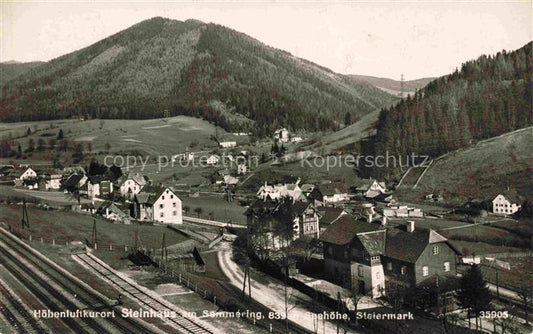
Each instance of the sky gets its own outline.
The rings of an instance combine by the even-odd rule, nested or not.
[[[266,44],[289,52],[296,56],[304,58],[343,74],[358,74],[392,78],[398,80],[403,73],[406,80],[444,75],[460,67],[463,62],[476,58],[482,54],[493,54],[503,49],[515,50],[533,39],[533,0],[511,1],[317,1],[310,2],[258,1],[129,2],[87,1],[83,2],[65,1],[45,2],[0,0],[0,61],[46,61],[85,47],[143,20],[158,16],[180,20],[193,19],[220,24],[247,34]]]

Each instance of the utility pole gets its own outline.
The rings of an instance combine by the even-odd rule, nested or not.
[[[23,213],[21,222],[22,228],[23,230],[26,226],[29,230],[29,218],[25,199],[23,199],[23,209],[22,207],[23,212],[21,213]]]
[[[91,243],[93,246],[93,248],[96,248],[97,240],[97,234],[96,223],[96,219],[93,219],[93,226],[92,230]]]
[[[168,252],[166,244],[166,237],[164,232],[162,237],[161,254],[161,261],[165,260],[164,261],[166,262],[168,258]]]

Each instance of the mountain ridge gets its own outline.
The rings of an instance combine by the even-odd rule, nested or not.
[[[352,114],[354,120],[370,112],[392,103],[396,98],[366,83],[356,83],[326,68],[267,45],[243,33],[212,23],[207,24],[197,20],[179,21],[156,17],[138,23],[84,48],[56,58],[18,76],[4,86],[0,103],[0,118],[5,121],[38,120],[64,118],[80,115],[96,118],[153,118],[177,115],[186,115],[200,117],[229,130],[243,130],[252,131],[265,136],[277,127],[312,130],[339,129],[346,113]],[[232,120],[240,118],[246,120],[240,123]],[[228,115],[240,116],[231,119]]]

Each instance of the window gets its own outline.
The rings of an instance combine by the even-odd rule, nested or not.
[[[428,276],[429,271],[428,266],[423,266],[422,268],[422,272],[423,276]]]
[[[401,269],[401,275],[405,275],[407,270],[406,266],[402,266]]]
[[[363,268],[360,264],[360,266],[358,266],[358,275],[359,277],[363,277]]]
[[[332,255],[333,251],[333,249],[330,245],[327,249],[328,249],[328,254],[331,255]]]
[[[170,195],[170,198],[173,199],[175,197],[172,195]]]
[[[177,216],[177,211],[173,211],[173,216]]]
[[[162,200],[166,199],[165,198],[165,196],[162,196]]]
[[[159,206],[160,209],[163,209],[164,207],[163,203],[162,205],[161,203]]]
[[[160,214],[160,217],[164,217],[164,213],[162,211]]]
[[[380,259],[380,257],[378,256],[371,256],[371,260],[374,261],[376,261]]]
[[[392,262],[388,262],[387,265],[387,269],[388,271],[392,271]]]
[[[174,202],[172,203],[174,208],[176,207],[176,202]]]
[[[439,247],[438,246],[434,246],[433,249],[433,254],[435,255],[439,253]]]
[[[446,272],[450,271],[450,262],[444,262],[444,271]]]

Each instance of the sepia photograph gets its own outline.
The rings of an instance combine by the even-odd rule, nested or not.
[[[94,1],[0,0],[0,334],[528,334],[533,331],[533,0],[388,0],[378,1],[198,0]]]

